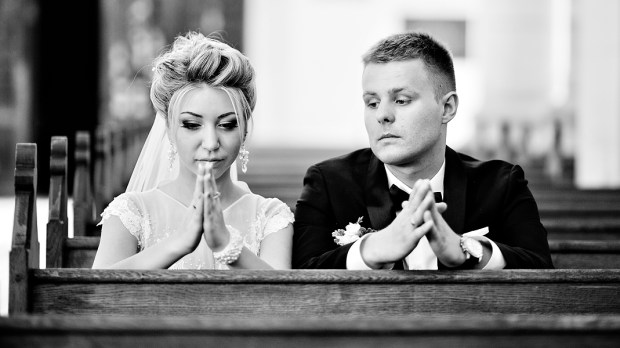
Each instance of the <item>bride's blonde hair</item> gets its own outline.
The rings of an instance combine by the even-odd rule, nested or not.
[[[243,141],[248,130],[247,126],[249,122],[256,103],[255,72],[247,57],[227,44],[196,32],[190,32],[183,36],[178,36],[170,48],[155,59],[153,63],[153,75],[150,93],[150,97],[157,114],[164,117],[169,128],[173,122],[174,110],[186,93],[205,84],[211,87],[220,88],[226,91],[234,105],[236,110]]]

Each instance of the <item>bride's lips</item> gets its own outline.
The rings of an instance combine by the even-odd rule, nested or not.
[[[214,164],[223,160],[224,159],[196,159],[196,163],[197,162],[213,163]]]

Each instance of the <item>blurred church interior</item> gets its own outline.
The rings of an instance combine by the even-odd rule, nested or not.
[[[427,30],[450,47],[455,58],[460,108],[456,119],[449,126],[448,145],[484,159],[499,158],[534,168],[538,165],[550,184],[598,189],[620,187],[620,3],[614,0],[447,0],[435,1],[413,0],[341,0],[333,1],[311,0],[110,0],[88,1],[0,0],[0,194],[12,196],[14,145],[18,142],[35,142],[39,145],[40,178],[47,178],[50,136],[68,135],[71,154],[76,130],[85,130],[94,135],[97,126],[113,123],[134,122],[149,126],[154,115],[148,96],[151,60],[176,36],[190,30],[214,33],[249,56],[258,74],[258,100],[249,145],[253,158],[249,169],[261,172],[261,164],[300,158],[299,171],[315,160],[367,146],[361,94],[361,54],[377,40],[390,34],[410,30]],[[38,192],[45,194],[48,183],[40,179]]]

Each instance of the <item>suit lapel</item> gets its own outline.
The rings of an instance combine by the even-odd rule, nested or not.
[[[448,224],[456,233],[460,234],[464,233],[466,202],[467,174],[463,165],[457,153],[449,147],[446,147],[446,166],[444,180],[444,200],[448,206],[447,211],[443,214],[444,218]]]
[[[391,211],[391,201],[388,188],[387,176],[385,172],[384,165],[371,153],[368,168],[367,179],[365,185],[365,198],[370,226],[377,230],[383,229],[390,224],[393,218]]]

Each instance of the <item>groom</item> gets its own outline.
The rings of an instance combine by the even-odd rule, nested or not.
[[[363,149],[310,166],[304,179],[304,187],[295,211],[293,258],[293,268],[384,269],[466,269],[553,268],[545,231],[540,221],[537,205],[527,185],[523,170],[518,166],[497,160],[484,162],[457,152],[446,146],[447,124],[455,117],[459,102],[450,52],[431,37],[422,33],[408,33],[386,37],[363,56],[364,68],[362,79],[365,124],[371,149]],[[361,237],[357,230],[374,229]],[[346,238],[337,237],[343,233],[346,227]],[[360,219],[360,226],[351,225]]]

